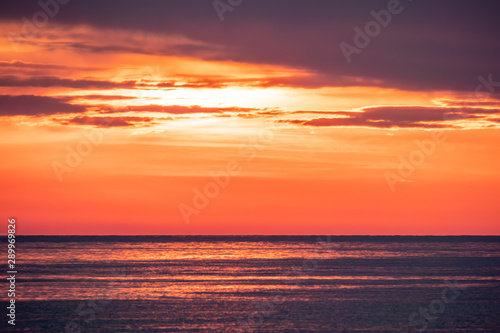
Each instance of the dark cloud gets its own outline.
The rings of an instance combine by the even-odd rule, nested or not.
[[[180,114],[203,113],[212,113],[235,112],[251,112],[258,109],[246,108],[233,107],[221,108],[214,108],[198,106],[180,106],[176,105],[172,106],[154,105],[147,105],[143,106],[129,106],[126,108],[120,108],[106,111],[109,112],[123,112],[127,111],[150,112],[162,112],[172,114]]]
[[[214,46],[210,46],[190,44],[170,45],[166,46],[150,45],[148,46],[139,44],[134,46],[112,45],[94,45],[82,43],[58,43],[57,46],[61,48],[70,48],[88,52],[97,53],[131,53],[155,55],[171,55],[169,56],[178,55],[180,56],[185,55],[189,55],[194,57],[207,58],[213,57],[217,54],[221,54],[220,48]],[[47,47],[53,48],[52,44],[47,44]]]
[[[44,64],[30,63],[19,61],[14,60],[14,61],[7,62],[9,61],[0,61],[0,67],[7,68],[5,67],[12,68],[21,68],[40,69],[69,69],[69,67],[64,66],[52,65]]]
[[[85,107],[80,105],[74,105],[66,103],[63,99],[42,96],[26,95],[20,95],[16,96],[12,95],[0,95],[0,116],[31,115],[43,115],[63,113],[79,113],[85,111]]]
[[[97,117],[83,116],[79,116],[71,119],[67,121],[62,121],[63,125],[64,124],[91,125],[99,127],[123,127],[134,126],[138,124],[144,125],[146,123],[150,123],[156,118],[146,117]]]
[[[80,67],[70,66],[72,67],[57,65],[48,64],[25,62],[17,60],[13,60],[11,61],[0,61],[0,68],[5,68],[3,69],[12,71],[19,70],[35,72],[46,71],[58,70],[71,71],[93,71],[102,69],[103,68],[91,67]]]
[[[460,107],[500,107],[500,102],[498,101],[474,101],[476,100],[468,101],[447,100],[441,100],[439,101],[443,103],[447,106]]]
[[[449,121],[457,120],[485,118],[483,115],[492,114],[500,114],[500,109],[456,108],[418,107],[377,107],[375,108],[367,108],[360,112],[334,111],[329,114],[337,116],[336,118],[319,118],[308,120],[278,120],[281,122],[301,125],[322,127],[325,126],[359,126],[381,128],[390,128],[394,127],[409,128],[432,128],[455,127],[457,126]]]
[[[339,46],[342,41],[353,45],[356,25],[363,30],[366,23],[373,20],[370,11],[386,10],[388,0],[367,1],[295,0],[262,0],[244,1],[231,12],[225,12],[225,22],[220,22],[211,0],[153,0],[142,2],[129,0],[113,1],[88,0],[71,2],[59,8],[59,13],[50,19],[50,24],[84,24],[99,28],[123,29],[131,32],[156,33],[185,36],[193,40],[204,42],[202,46],[189,44],[172,47],[160,46],[153,51],[167,55],[180,53],[213,59],[276,64],[306,69],[333,78],[320,80],[321,84],[333,84],[335,78],[361,77],[370,82],[378,81],[380,86],[421,91],[441,90],[474,91],[478,76],[492,73],[495,80],[500,81],[500,44],[498,40],[500,1],[451,0],[435,1],[429,0],[411,1],[401,0],[403,12],[392,16],[391,22],[358,54],[354,54],[352,63],[347,64]],[[19,0],[0,2],[0,19],[19,21],[19,31],[11,31],[20,35],[22,17],[31,18],[40,8],[36,1]],[[149,52],[140,41],[129,48],[113,50],[144,53]],[[109,52],[118,46],[110,46],[103,49],[96,46],[93,52]],[[95,46],[74,44],[70,47],[91,48]],[[313,86],[319,83],[303,82]],[[38,33],[43,35],[43,26]]]
[[[298,74],[285,77],[274,77],[236,78],[232,78],[225,76],[183,76],[186,83],[180,83],[177,81],[168,81],[157,84],[156,87],[163,88],[222,88],[236,85],[241,86],[265,88],[274,87],[288,87],[311,88],[333,87],[364,86],[378,86],[380,82],[376,80],[361,80],[357,78],[342,77],[311,73],[304,75]]]
[[[390,128],[394,127],[409,128],[436,128],[451,127],[451,125],[449,126],[441,124],[432,124],[416,122],[402,121],[376,120],[376,121],[367,119],[357,118],[320,118],[307,121],[292,121],[292,123],[301,124],[303,125],[320,127],[325,126],[361,126],[381,128]]]
[[[75,100],[79,99],[88,100],[122,100],[131,99],[135,99],[139,98],[135,96],[115,95],[81,95],[79,96],[70,96],[60,97],[62,98],[66,98],[69,100]]]
[[[0,76],[0,87],[64,87],[80,89],[103,89],[126,88],[133,88],[135,85],[135,81],[116,82],[89,80],[77,80],[60,78],[52,76],[43,76],[28,78],[22,78],[11,75],[6,75],[4,76]]]

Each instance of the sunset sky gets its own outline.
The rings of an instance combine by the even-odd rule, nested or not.
[[[372,1],[292,0],[150,1],[42,0],[43,6],[35,1],[3,1],[0,6],[0,181],[0,206],[3,220],[15,216],[19,235],[239,234],[500,235],[500,4],[496,1]]]

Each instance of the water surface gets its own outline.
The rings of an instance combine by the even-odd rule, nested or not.
[[[500,304],[500,237],[198,237],[19,237],[17,244],[18,291],[17,330],[41,332],[343,332],[416,332],[424,328],[428,332],[500,332],[498,311]],[[443,302],[443,293],[449,302]]]

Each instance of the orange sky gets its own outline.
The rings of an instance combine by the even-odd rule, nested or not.
[[[126,27],[101,27],[83,22],[67,23],[54,19],[36,36],[14,46],[5,34],[0,41],[0,153],[3,158],[0,167],[0,205],[3,218],[16,217],[19,235],[91,234],[324,234],[419,235],[500,234],[500,135],[500,102],[498,91],[478,88],[491,72],[479,72],[463,84],[471,89],[445,88],[400,88],[390,80],[353,71],[352,75],[326,73],[285,60],[281,63],[229,55],[230,46],[192,37],[189,33],[134,29],[134,34]],[[19,31],[20,20],[1,18],[1,31]]]

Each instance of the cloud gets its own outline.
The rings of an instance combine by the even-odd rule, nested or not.
[[[117,95],[76,95],[72,96],[65,96],[60,98],[62,98],[70,100],[81,100],[79,99],[88,100],[122,100],[131,99],[135,99],[139,98],[135,96]]]
[[[0,87],[64,87],[80,89],[103,89],[126,88],[133,88],[135,85],[135,81],[114,82],[108,81],[86,80],[77,80],[60,78],[52,76],[43,76],[28,78],[21,78],[11,75],[0,76]]]
[[[98,71],[104,69],[97,67],[89,67],[67,66],[50,64],[27,62],[16,60],[10,61],[0,61],[0,67],[7,75],[7,73],[15,75],[22,73],[26,75],[35,75],[37,76],[50,75],[56,71],[67,73],[79,72],[83,72]]]
[[[30,63],[14,60],[12,61],[0,61],[0,67],[7,68],[20,68],[41,69],[70,69],[70,67],[64,66],[53,65],[45,64]]]
[[[155,87],[162,88],[223,88],[229,86],[230,82],[222,80],[217,81],[213,80],[194,80],[187,83],[178,83],[175,81],[169,81],[156,84]]]
[[[82,116],[78,116],[68,120],[61,121],[61,123],[66,124],[89,125],[93,125],[99,127],[123,127],[134,126],[140,124],[150,123],[156,118],[148,117],[98,117]],[[161,118],[164,119],[172,119],[170,118]]]
[[[460,108],[414,107],[406,107],[381,107],[365,108],[361,112],[333,111],[328,114],[337,116],[333,118],[318,118],[306,120],[295,119],[287,120],[279,120],[279,122],[301,125],[321,127],[330,126],[357,126],[381,128],[390,128],[394,127],[407,128],[431,128],[458,127],[451,121],[469,119],[486,119],[483,115],[494,114],[500,114],[500,109]],[[307,113],[307,111],[297,111],[301,113]]]
[[[291,75],[284,77],[277,76],[277,77],[270,76],[262,77],[236,78],[225,76],[217,76],[209,75],[205,76],[199,75],[181,76],[185,79],[182,82],[173,80],[156,84],[155,86],[159,88],[223,88],[231,86],[239,86],[265,88],[276,87],[292,87],[310,89],[328,87],[345,87],[364,86],[377,87],[381,80],[372,80],[360,78],[349,77],[331,76],[309,72],[300,71],[295,75]]]
[[[85,106],[69,104],[62,99],[51,97],[28,95],[0,95],[0,116],[31,115],[43,115],[63,113],[79,113],[85,111]]]
[[[470,100],[472,101],[464,100],[458,100],[440,99],[439,102],[442,103],[447,106],[460,107],[499,107],[500,109],[500,102],[497,100]]]
[[[158,105],[152,104],[154,105],[134,106],[130,106],[126,108],[119,108],[110,110],[106,110],[106,112],[122,112],[126,111],[145,112],[160,112],[172,114],[180,114],[203,113],[213,113],[236,112],[252,112],[258,109],[247,108],[233,107],[222,108],[210,107],[204,107],[195,105],[191,106],[180,106],[176,105],[170,106]]]
[[[313,81],[298,83],[312,86],[335,83],[334,78],[359,77],[371,82],[378,82],[379,86],[418,91],[473,91],[478,83],[477,76],[492,73],[496,81],[500,75],[500,49],[498,41],[500,22],[497,17],[499,6],[497,1],[482,1],[472,6],[470,1],[457,0],[402,2],[403,12],[393,16],[389,25],[381,30],[359,54],[353,55],[353,62],[348,65],[338,45],[342,42],[354,44],[354,27],[364,28],[365,24],[374,19],[369,12],[387,9],[387,0],[360,2],[317,0],[310,2],[299,0],[252,0],[225,14],[226,19],[222,25],[218,19],[211,1],[202,0],[182,1],[150,0],[147,5],[132,0],[110,1],[89,0],[71,2],[60,8],[59,14],[50,19],[50,26],[58,27],[88,26],[101,31],[126,31],[130,35],[140,32],[145,38],[131,38],[129,44],[111,43],[104,37],[79,42],[77,33],[72,41],[59,44],[54,40],[54,48],[62,46],[84,49],[90,52],[130,52],[151,54],[192,56],[204,59],[280,65],[295,68],[302,68],[331,78],[316,77]],[[12,22],[41,10],[36,1],[0,2],[0,20]],[[153,44],[148,41],[149,35],[183,36],[185,41],[161,44],[155,39]],[[46,34],[50,27],[45,27],[40,33]],[[156,44],[152,49],[142,46]],[[19,24],[19,35],[23,24]]]

